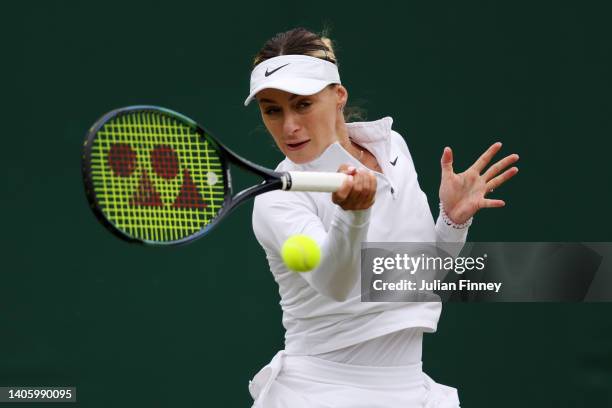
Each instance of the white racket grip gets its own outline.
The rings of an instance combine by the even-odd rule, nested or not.
[[[330,172],[317,172],[291,171],[287,173],[289,177],[283,179],[283,190],[294,191],[325,192],[334,192],[338,190],[348,176],[344,173]]]

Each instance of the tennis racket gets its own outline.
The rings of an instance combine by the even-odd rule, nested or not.
[[[335,192],[347,177],[343,173],[303,172],[276,172],[253,163],[232,152],[194,121],[178,113],[157,106],[130,106],[111,111],[99,119],[87,133],[82,156],[82,172],[85,190],[90,207],[100,222],[115,235],[127,241],[152,245],[169,245],[187,243],[205,235],[240,204],[257,195],[273,190]],[[263,182],[233,194],[230,168],[231,164],[262,177]]]

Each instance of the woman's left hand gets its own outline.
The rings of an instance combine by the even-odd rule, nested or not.
[[[441,160],[442,173],[439,194],[440,201],[450,220],[458,224],[464,223],[480,209],[485,208],[503,207],[506,203],[502,200],[485,198],[485,195],[490,193],[516,174],[519,168],[513,167],[498,175],[505,168],[519,159],[518,154],[509,155],[488,168],[484,174],[481,173],[497,152],[501,149],[502,143],[498,142],[487,149],[471,167],[462,173],[455,174],[453,170],[453,155],[450,147],[445,147]]]

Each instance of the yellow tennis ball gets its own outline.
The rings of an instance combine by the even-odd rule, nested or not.
[[[306,235],[297,234],[299,235],[294,235],[287,239],[283,245],[281,251],[282,258],[286,266],[291,270],[297,272],[305,272],[313,270],[319,265],[321,257],[321,252],[319,246],[315,240]]]

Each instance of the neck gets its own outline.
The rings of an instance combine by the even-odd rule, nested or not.
[[[363,157],[363,149],[360,149],[355,143],[351,142],[349,137],[348,130],[344,121],[342,121],[336,128],[337,133],[338,137],[338,141],[343,148],[352,155],[360,162]]]

